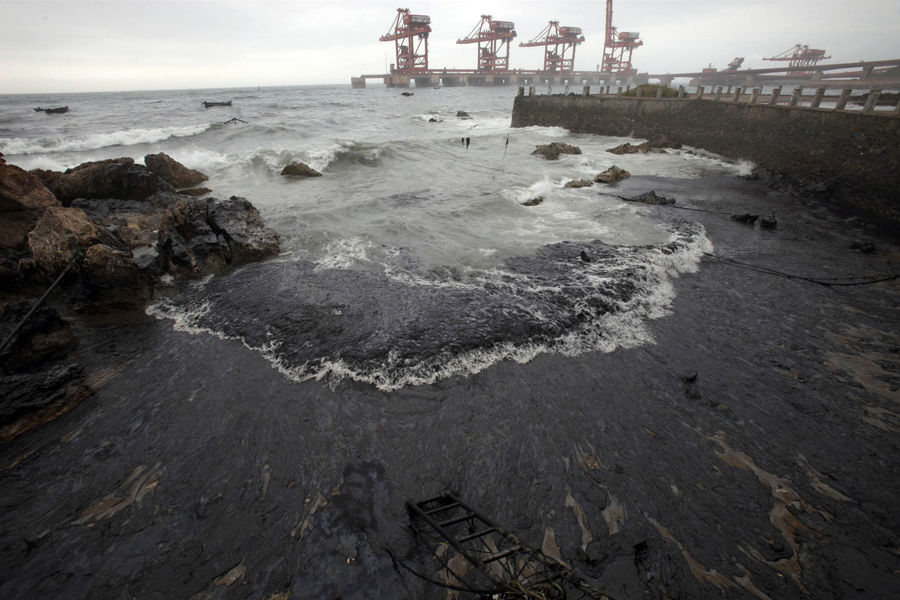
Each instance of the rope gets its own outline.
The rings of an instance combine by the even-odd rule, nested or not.
[[[900,275],[894,274],[890,275],[833,277],[829,278],[821,277],[810,277],[792,274],[766,267],[763,267],[707,253],[703,255],[723,263],[758,272],[781,277],[814,283],[825,286],[849,286],[866,285],[888,281],[897,279]]]
[[[78,249],[73,252],[72,256],[62,271],[50,286],[32,307],[10,334],[0,345],[0,352],[3,351],[21,329],[27,321],[44,301],[50,293],[59,283],[79,256],[81,251]]]

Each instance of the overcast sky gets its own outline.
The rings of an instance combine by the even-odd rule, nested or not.
[[[377,41],[388,31],[400,4],[379,0],[105,0],[0,0],[0,93],[95,91],[348,83],[352,75],[384,72],[387,63],[393,62],[393,44]],[[832,62],[900,58],[900,0],[615,0],[614,24],[622,31],[638,31],[646,44],[634,52],[633,63],[641,72],[659,73],[698,70],[710,63],[722,69],[734,56],[745,56],[744,68],[774,66],[761,58],[778,54],[798,43],[828,50]],[[542,48],[518,48],[518,42],[532,39],[550,20],[581,27],[587,41],[577,48],[575,68],[593,71],[602,60],[605,1],[553,0],[535,1],[412,0],[401,5],[416,14],[431,15],[432,32],[429,42],[431,68],[474,68],[476,47],[454,43],[469,33],[484,14],[515,22],[518,36],[509,60],[513,68],[538,68],[542,63]]]

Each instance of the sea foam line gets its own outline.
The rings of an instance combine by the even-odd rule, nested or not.
[[[23,155],[41,153],[91,150],[114,146],[126,146],[147,143],[155,143],[174,137],[187,137],[202,133],[209,128],[210,124],[198,124],[198,125],[144,129],[129,129],[111,132],[69,136],[34,138],[0,138],[0,152],[10,155]]]

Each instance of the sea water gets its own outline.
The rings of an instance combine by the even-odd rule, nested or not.
[[[573,134],[557,127],[510,128],[515,87],[415,89],[410,97],[390,88],[351,89],[347,86],[0,96],[0,149],[8,162],[26,169],[66,169],[87,161],[126,156],[141,164],[145,155],[162,152],[208,175],[213,197],[246,196],[281,237],[281,255],[185,286],[179,295],[153,304],[147,312],[184,331],[239,340],[268,359],[279,374],[299,381],[314,378],[337,382],[349,377],[388,390],[479,372],[504,359],[525,362],[546,351],[569,355],[628,347],[653,341],[646,323],[667,314],[674,296],[672,278],[699,268],[701,256],[712,248],[701,225],[662,219],[621,198],[615,186],[564,187],[572,179],[589,178],[615,164],[637,177],[698,178],[711,174],[739,174],[748,167],[685,149],[656,154],[613,155],[605,150],[632,139]],[[530,154],[537,145],[556,141],[577,145],[583,152],[551,161]],[[323,177],[303,179],[281,177],[282,168],[299,160],[323,173]],[[32,108],[69,105],[69,113],[49,116]],[[203,109],[202,101],[228,101],[233,105]]]

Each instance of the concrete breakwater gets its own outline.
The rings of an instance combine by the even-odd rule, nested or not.
[[[675,142],[703,149],[737,159],[746,159],[767,170],[777,171],[794,180],[817,184],[822,191],[832,192],[836,199],[890,222],[895,228],[900,222],[900,116],[803,107],[718,101],[694,98],[640,98],[586,95],[518,95],[515,100],[511,126],[562,126],[573,132],[648,138],[663,135]]]

